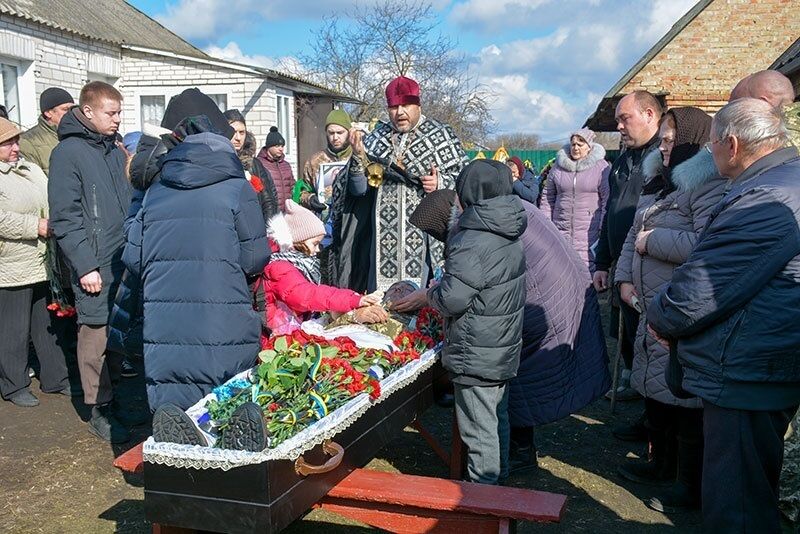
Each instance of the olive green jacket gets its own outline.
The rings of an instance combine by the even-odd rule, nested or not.
[[[40,167],[49,177],[49,166],[50,156],[54,148],[59,143],[56,127],[48,123],[44,117],[40,115],[38,124],[21,135],[20,142],[20,151],[24,158]]]

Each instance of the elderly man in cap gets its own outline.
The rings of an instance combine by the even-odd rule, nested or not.
[[[441,263],[442,245],[429,241],[429,237],[406,220],[427,193],[443,188],[452,189],[457,176],[468,160],[459,140],[449,126],[422,114],[419,85],[412,79],[402,76],[389,83],[385,89],[390,122],[379,121],[374,130],[364,139],[359,131],[350,133],[355,155],[349,169],[350,178],[366,171],[370,184],[359,205],[346,210],[341,219],[334,219],[333,232],[336,276],[333,283],[359,291],[384,289],[401,280],[411,280],[424,288],[432,275],[433,266]]]
[[[73,97],[64,89],[56,87],[51,87],[43,91],[40,97],[40,108],[41,114],[38,120],[38,124],[23,134],[20,139],[20,151],[25,159],[34,163],[38,166],[49,176],[50,155],[59,141],[57,130],[63,116],[75,105]]]

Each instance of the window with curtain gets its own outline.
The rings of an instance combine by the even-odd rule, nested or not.
[[[140,96],[140,105],[141,111],[140,116],[142,128],[146,124],[158,126],[160,125],[165,112],[165,95],[155,95],[153,96]]]
[[[290,125],[290,97],[282,95],[277,95],[277,126],[279,131],[286,141],[285,152],[287,155],[290,151],[290,138],[291,134]]]
[[[209,94],[208,96],[213,100],[219,109],[223,112],[227,111],[227,94]]]
[[[7,109],[8,119],[18,124],[21,122],[20,113],[18,84],[19,82],[19,72],[17,66],[5,63],[0,63],[0,77],[2,77],[2,102],[0,102]]]

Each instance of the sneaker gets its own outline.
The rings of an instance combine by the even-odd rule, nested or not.
[[[238,407],[231,416],[228,422],[228,427],[222,432],[222,448],[257,452],[263,451],[267,447],[269,434],[260,406],[252,402],[247,402]]]
[[[124,378],[134,378],[138,376],[138,372],[132,364],[127,357],[122,360],[120,376]]]
[[[128,431],[113,415],[110,405],[96,405],[92,407],[92,415],[88,425],[89,432],[103,440],[114,444],[127,443],[130,439],[130,435]]]
[[[39,400],[31,391],[26,388],[17,392],[11,396],[10,396],[8,400],[17,406],[22,407],[35,407],[39,405]]]
[[[701,501],[699,491],[691,491],[687,485],[677,480],[673,485],[659,494],[649,499],[644,500],[645,505],[654,510],[664,513],[681,513],[688,512],[700,509]]]
[[[187,445],[194,445],[207,446],[208,444],[205,437],[195,423],[184,411],[174,404],[164,404],[157,409],[153,417],[153,437],[156,442],[166,442]]]

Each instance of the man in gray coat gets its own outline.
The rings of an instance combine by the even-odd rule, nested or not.
[[[128,442],[129,434],[111,413],[112,382],[117,378],[121,361],[117,355],[110,352],[106,358],[107,324],[113,300],[124,269],[121,259],[124,242],[123,226],[131,199],[131,188],[125,176],[125,156],[116,144],[116,135],[119,128],[122,96],[113,86],[102,82],[89,82],[81,91],[78,106],[71,109],[60,121],[58,132],[60,141],[52,153],[48,189],[51,223],[60,249],[68,259],[72,270],[72,282],[78,313],[78,361],[85,404],[93,406],[88,430],[102,439],[115,443]]]

